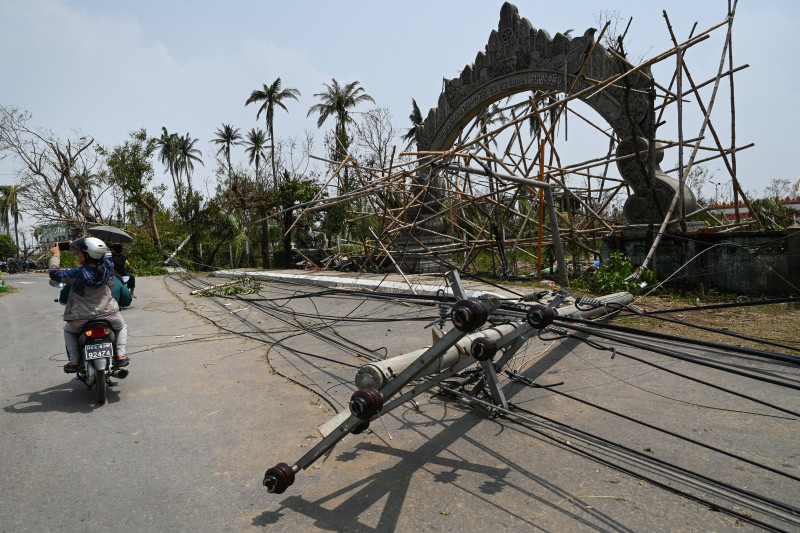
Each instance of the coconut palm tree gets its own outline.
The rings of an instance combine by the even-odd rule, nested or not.
[[[498,124],[505,124],[509,119],[497,103],[493,103],[482,110],[479,114],[477,118],[480,134],[484,135],[489,132],[489,128]],[[496,140],[492,138],[492,142],[496,145]]]
[[[260,162],[263,157],[266,146],[266,136],[263,130],[254,128],[246,135],[245,150],[249,158],[249,162],[255,166],[256,184],[256,188],[261,182],[259,179],[259,168]],[[257,213],[261,222],[261,246],[262,262],[265,268],[271,268],[270,251],[268,209],[262,197],[258,203]],[[259,193],[265,193],[262,189]]]
[[[179,139],[178,135],[174,133],[170,134],[165,127],[162,127],[162,133],[161,137],[156,139],[156,145],[158,148],[158,158],[168,171],[172,179],[175,194],[179,207],[182,211],[183,202],[179,184],[177,177],[178,173],[179,149]]]
[[[544,122],[549,120],[552,125],[557,117],[557,109],[553,107],[548,110],[544,116],[537,114],[532,114],[529,120],[530,134],[535,136],[540,139],[545,126]],[[550,106],[556,102],[556,93],[553,91],[549,91],[536,89],[531,92],[532,96],[530,101],[534,107],[539,108]]]
[[[265,112],[265,118],[267,129],[271,142],[271,154],[273,177],[273,185],[277,190],[278,184],[278,176],[276,168],[275,153],[274,122],[274,110],[276,106],[288,111],[282,100],[289,99],[298,100],[300,93],[297,89],[291,88],[282,89],[282,83],[279,76],[270,86],[263,84],[263,89],[259,90],[254,90],[246,101],[245,106],[255,102],[263,102],[257,113],[257,120],[262,112]]]
[[[336,121],[335,133],[339,150],[344,154],[349,144],[347,139],[346,124],[351,122],[350,111],[359,104],[365,102],[374,102],[373,98],[364,91],[357,80],[343,86],[334,78],[331,85],[325,84],[326,91],[313,95],[321,100],[309,109],[307,116],[318,113],[319,117],[317,123],[318,128],[322,126],[329,117],[334,116]]]
[[[204,164],[201,158],[202,152],[194,146],[199,139],[192,139],[187,131],[186,136],[179,136],[176,143],[177,155],[177,161],[178,171],[183,171],[187,179],[188,191],[189,195],[193,195],[193,189],[191,180],[191,176],[194,170],[194,162],[198,162],[204,166]]]
[[[4,229],[5,231],[10,232],[10,223],[13,218],[14,224],[14,228],[15,244],[19,250],[18,224],[20,211],[19,210],[19,194],[24,191],[26,187],[21,187],[20,186],[0,186],[0,230]]]
[[[412,126],[403,137],[403,140],[408,142],[406,149],[407,151],[410,147],[415,140],[418,127],[423,124],[424,121],[420,110],[416,101],[412,97],[412,111],[409,116]]]
[[[254,164],[256,173],[256,178],[258,181],[260,162],[264,155],[264,150],[266,147],[267,138],[263,130],[252,128],[247,134],[244,144],[246,153],[249,157],[249,164]]]
[[[228,166],[228,174],[230,178],[232,173],[232,169],[230,157],[232,146],[237,146],[242,144],[243,137],[239,132],[239,128],[233,128],[232,126],[223,123],[221,128],[218,128],[215,133],[216,137],[211,141],[221,147],[217,150],[217,155],[223,152]]]

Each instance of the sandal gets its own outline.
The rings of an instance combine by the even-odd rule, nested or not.
[[[65,364],[63,368],[65,373],[77,373],[79,370],[80,366],[78,362],[70,362],[66,364]]]
[[[117,367],[119,368],[127,366],[130,362],[130,358],[124,356],[120,358],[116,358],[115,362]]]

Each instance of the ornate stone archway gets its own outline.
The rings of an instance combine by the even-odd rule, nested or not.
[[[544,30],[536,30],[528,20],[520,17],[516,6],[506,2],[502,7],[498,29],[492,31],[484,51],[477,54],[474,64],[467,65],[458,78],[446,80],[436,108],[431,109],[423,124],[417,127],[417,145],[419,151],[444,151],[450,148],[464,128],[491,103],[520,92],[541,89],[567,93],[590,58],[576,87],[577,92],[622,73],[624,66],[599,43],[595,49],[594,29],[588,29],[582,37],[570,38],[559,33],[553,38]],[[655,175],[650,177],[650,165],[647,156],[653,119],[648,94],[652,73],[644,68],[641,75],[635,73],[625,78],[626,87],[610,86],[582,100],[604,118],[621,140],[617,149],[618,158],[639,153],[636,157],[618,161],[617,168],[632,192],[625,204],[624,213],[629,223],[660,223],[679,186],[678,181],[668,176],[657,166],[663,157],[663,151],[655,149]],[[684,213],[696,210],[696,200],[690,189],[684,185]]]

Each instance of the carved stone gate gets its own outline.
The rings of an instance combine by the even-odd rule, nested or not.
[[[679,186],[678,181],[666,175],[658,166],[664,153],[655,146],[651,152],[649,139],[654,138],[652,105],[650,99],[652,74],[647,67],[632,73],[611,86],[599,87],[603,82],[624,72],[628,67],[594,39],[595,29],[588,29],[582,37],[570,38],[559,33],[553,39],[545,30],[536,30],[527,19],[520,17],[516,6],[506,2],[501,9],[499,27],[491,33],[484,51],[478,53],[474,63],[465,67],[458,78],[446,80],[436,108],[430,110],[423,124],[416,129],[418,151],[445,151],[451,147],[467,124],[490,104],[513,94],[536,89],[576,94],[584,92],[585,96],[580,98],[606,120],[620,140],[616,152],[618,158],[631,157],[617,161],[618,170],[631,191],[624,207],[624,215],[629,223],[660,223]],[[685,186],[683,212],[693,212],[697,206],[692,190]]]
[[[619,140],[616,152],[618,170],[631,192],[626,201],[623,212],[628,222],[634,224],[661,223],[679,186],[678,180],[666,175],[659,166],[664,154],[656,145],[650,150],[650,139],[655,138],[653,108],[651,101],[652,74],[648,68],[633,72],[613,84],[603,83],[626,72],[629,67],[594,39],[595,29],[588,29],[582,37],[572,38],[557,33],[554,39],[544,30],[538,30],[526,19],[520,17],[516,6],[505,2],[500,11],[500,23],[497,30],[492,31],[484,51],[478,53],[473,64],[465,66],[459,78],[446,80],[436,108],[430,110],[423,124],[417,127],[417,147],[420,152],[449,150],[466,126],[492,103],[517,93],[538,90],[575,94],[608,122]],[[696,210],[695,195],[684,185],[683,196],[683,213]],[[402,239],[409,245],[413,239],[442,240],[429,237]],[[404,261],[413,270],[421,270],[415,262]],[[438,189],[444,186],[435,176],[431,179]],[[429,225],[441,230],[444,226],[433,221]]]

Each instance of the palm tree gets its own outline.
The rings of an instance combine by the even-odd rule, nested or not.
[[[194,162],[198,162],[204,166],[204,164],[201,158],[202,152],[198,149],[194,147],[199,139],[191,139],[190,135],[187,131],[186,136],[178,137],[176,145],[177,153],[177,161],[178,171],[182,170],[186,174],[189,195],[193,194],[191,176],[194,170]]]
[[[342,87],[334,77],[331,85],[325,84],[326,90],[313,96],[320,98],[320,102],[312,106],[306,116],[310,116],[315,113],[319,113],[317,124],[319,129],[331,115],[336,117],[335,133],[338,147],[343,154],[346,150],[348,145],[346,129],[346,124],[352,121],[349,110],[364,102],[374,102],[373,98],[364,91],[357,80]]]
[[[407,151],[416,139],[416,135],[419,126],[423,124],[424,121],[420,110],[416,101],[412,97],[412,111],[409,116],[412,126],[403,137],[403,140],[408,142],[406,149]]]
[[[189,133],[184,136],[168,132],[166,127],[162,127],[162,136],[156,140],[156,144],[159,148],[158,156],[160,161],[170,173],[173,183],[176,201],[180,212],[185,214],[186,199],[191,199],[194,195],[191,178],[194,168],[194,162],[203,163],[200,157],[202,153],[195,146],[197,139],[192,139]],[[181,179],[181,173],[186,174],[188,190],[184,191],[184,185]]]
[[[484,135],[489,132],[489,128],[497,124],[505,124],[509,119],[497,103],[494,103],[486,107],[477,116],[477,121],[480,135]],[[488,181],[490,193],[494,193],[496,189],[493,176],[489,176]],[[497,226],[499,226],[499,220],[495,219],[493,223],[493,231],[497,231]],[[490,144],[497,145],[496,137],[492,139]],[[494,216],[497,217],[498,210],[493,209]],[[507,276],[507,273],[504,269],[504,275]],[[498,202],[501,199],[497,198]]]
[[[246,152],[249,157],[249,163],[255,165],[256,184],[260,184],[259,177],[259,166],[266,144],[266,137],[263,130],[253,128],[247,135],[245,143],[246,148]],[[261,224],[261,244],[262,262],[265,268],[271,268],[270,251],[268,209],[262,197],[257,209]]]
[[[19,194],[24,191],[27,187],[21,187],[13,186],[0,186],[0,229],[5,229],[5,231],[10,232],[10,222],[12,218],[14,222],[14,226],[15,244],[19,250],[18,224],[20,211],[19,210]]]
[[[258,181],[259,171],[259,165],[262,157],[263,157],[267,139],[264,131],[253,127],[247,134],[244,144],[246,148],[245,151],[249,158],[249,163],[255,165],[256,178]]]
[[[174,133],[170,134],[165,127],[162,127],[162,134],[160,138],[156,139],[156,145],[159,149],[158,156],[159,160],[165,167],[168,171],[172,179],[177,202],[182,210],[183,202],[178,181],[176,176],[178,173],[179,149],[178,145],[179,141],[178,135]]]
[[[245,106],[249,105],[250,103],[264,101],[257,113],[257,120],[264,110],[267,129],[271,142],[271,155],[274,187],[277,189],[278,185],[278,177],[276,168],[274,132],[273,128],[274,122],[274,111],[275,105],[289,112],[283,102],[284,99],[292,99],[297,100],[301,93],[296,89],[293,88],[281,89],[282,82],[279,76],[270,86],[263,84],[263,90],[254,90],[246,101]]]
[[[239,132],[239,128],[234,128],[231,126],[223,123],[221,128],[218,128],[216,132],[215,131],[216,138],[212,139],[212,142],[220,146],[216,154],[224,153],[228,167],[228,175],[231,176],[232,170],[230,155],[232,146],[237,146],[242,144],[243,137]]]
[[[509,119],[497,103],[493,103],[482,110],[479,114],[477,119],[479,128],[480,134],[484,135],[488,132],[490,127],[499,124],[505,124]],[[497,143],[495,139],[491,141],[496,145]]]
[[[176,154],[176,172],[180,181],[180,173],[183,172],[187,180],[187,189],[185,198],[183,202],[183,209],[179,214],[187,222],[191,236],[192,257],[196,260],[200,257],[197,237],[196,215],[200,209],[201,197],[194,192],[191,179],[194,169],[194,163],[199,162],[202,166],[204,164],[201,158],[202,154],[200,150],[194,147],[199,139],[192,139],[188,132],[183,136],[178,136],[175,144]]]

